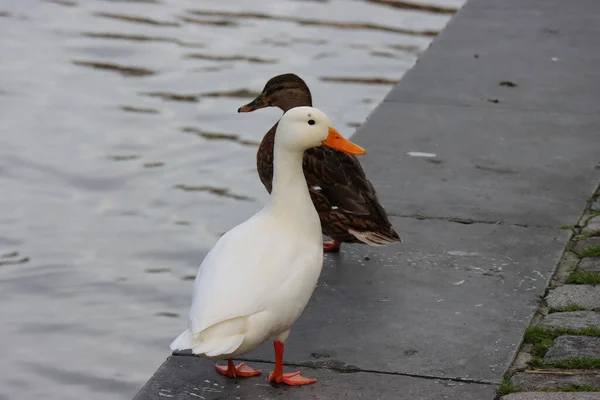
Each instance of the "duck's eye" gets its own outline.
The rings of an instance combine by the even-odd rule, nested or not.
[[[312,119],[308,121],[309,126],[310,125],[314,125],[315,124],[315,120]]]

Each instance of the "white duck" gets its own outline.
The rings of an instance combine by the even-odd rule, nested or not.
[[[244,364],[234,365],[231,358],[251,351],[267,340],[274,340],[276,361],[275,368],[268,378],[270,382],[302,385],[317,382],[303,377],[298,372],[283,374],[284,341],[288,338],[291,326],[298,319],[314,291],[323,264],[322,236],[319,218],[309,195],[302,167],[303,152],[307,149],[321,144],[352,154],[365,154],[365,150],[343,138],[331,125],[326,115],[318,109],[310,107],[297,107],[286,112],[279,122],[275,137],[273,190],[269,203],[260,211],[222,236],[201,264],[195,282],[188,328],[171,343],[171,350],[192,349],[194,354],[210,359],[228,359],[228,366],[215,366],[219,373],[232,377],[247,377],[262,374]]]

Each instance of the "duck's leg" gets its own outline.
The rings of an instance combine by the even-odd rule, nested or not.
[[[341,244],[342,243],[334,240],[328,240],[323,242],[323,251],[326,252],[339,252],[340,250]]]
[[[274,344],[276,361],[275,368],[273,372],[269,374],[268,380],[269,382],[282,383],[293,386],[311,384],[317,382],[317,379],[312,379],[306,378],[301,376],[299,371],[292,373],[283,373],[283,363],[284,343],[275,340]]]
[[[227,367],[223,366],[216,365],[215,368],[218,372],[226,376],[233,378],[238,377],[236,376],[243,377],[250,377],[259,375],[263,372],[259,370],[255,370],[244,363],[240,363],[239,365],[235,366],[232,359],[228,359],[228,363]]]

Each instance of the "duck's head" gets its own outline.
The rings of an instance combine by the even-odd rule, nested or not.
[[[295,74],[289,73],[271,78],[266,84],[261,94],[251,102],[239,108],[237,112],[251,112],[261,108],[272,106],[273,107],[278,107],[285,112],[295,107],[304,106],[312,106],[312,99],[310,91],[305,82]]]
[[[325,145],[349,154],[361,155],[367,153],[364,149],[346,139],[333,128],[327,116],[321,111],[312,107],[297,107],[288,111],[284,114],[279,122],[275,139],[275,145],[283,147],[288,151],[303,152],[307,149],[321,145]]]

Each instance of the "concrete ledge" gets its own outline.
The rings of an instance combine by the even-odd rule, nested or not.
[[[525,392],[521,393],[516,393],[501,397],[501,400],[600,400],[600,393],[596,392],[558,392],[554,393],[542,392]]]
[[[588,0],[561,1],[557,0],[471,0],[352,138],[370,150],[362,164],[406,243],[379,249],[346,245],[340,255],[327,255],[319,285],[305,312],[292,331],[284,356],[289,368],[298,364],[306,375],[320,379],[318,384],[300,388],[272,387],[262,378],[232,380],[215,374],[212,362],[184,355],[171,356],[137,395],[138,400],[172,398],[288,398],[475,399],[490,399],[512,361],[570,235],[559,226],[575,224],[600,179],[597,139],[600,131],[600,26],[600,2]],[[270,343],[247,355],[248,362],[269,372],[273,357]],[[521,394],[505,396],[509,399],[592,399],[578,394]]]
[[[360,372],[352,373],[342,373],[327,369],[311,369],[301,367],[304,376],[318,378],[317,384],[301,387],[289,387],[269,384],[266,379],[274,364],[260,363],[252,363],[253,367],[263,370],[263,376],[236,380],[221,376],[214,372],[212,364],[194,356],[171,356],[133,400],[197,399],[204,400],[231,399],[288,399],[292,400],[311,399],[388,399],[409,400],[430,398],[435,399],[449,399],[474,400],[491,399],[494,392],[494,386],[444,380],[424,379],[396,375]],[[288,367],[288,371],[293,372],[295,367]]]

